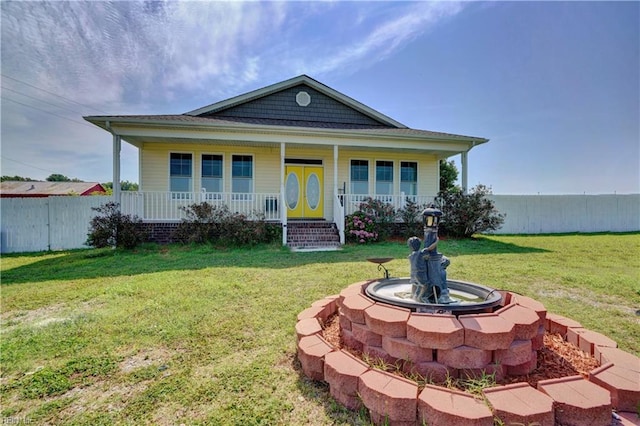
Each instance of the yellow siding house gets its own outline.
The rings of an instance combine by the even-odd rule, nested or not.
[[[462,153],[462,186],[466,188],[467,152],[475,146],[489,141],[483,138],[411,129],[307,76],[303,75],[180,115],[91,116],[83,118],[113,134],[114,182],[120,182],[120,149],[122,140],[138,148],[140,161],[139,191],[122,193],[114,187],[114,195],[124,212],[136,214],[148,223],[167,224],[179,222],[182,212],[179,207],[203,201],[227,205],[234,211],[259,215],[283,225],[283,244],[291,243],[287,236],[292,227],[324,223],[334,230],[340,242],[344,242],[344,216],[356,210],[362,198],[371,197],[402,207],[408,198],[420,203],[430,202],[439,190],[439,160]]]

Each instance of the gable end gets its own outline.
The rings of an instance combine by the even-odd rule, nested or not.
[[[301,84],[234,106],[214,112],[201,114],[200,117],[212,117],[243,121],[247,119],[262,121],[266,124],[294,126],[306,126],[323,125],[323,127],[344,127],[367,128],[392,127],[387,124],[377,120],[305,84]],[[302,92],[308,94],[308,98],[304,96],[297,96]]]

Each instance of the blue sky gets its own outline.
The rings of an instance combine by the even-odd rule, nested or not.
[[[2,175],[20,175],[42,180],[54,172],[88,181],[112,181],[111,136],[81,119],[83,115],[158,114],[182,113],[304,73],[410,127],[490,138],[490,142],[472,150],[469,155],[469,185],[491,185],[495,194],[640,193],[640,2],[275,2],[0,2],[1,6],[1,68],[2,72],[1,137]],[[138,181],[137,156],[135,149],[124,143],[122,179]]]

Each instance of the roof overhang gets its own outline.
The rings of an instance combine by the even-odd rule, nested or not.
[[[315,146],[332,146],[347,147],[359,149],[405,150],[431,153],[441,158],[445,158],[468,151],[475,146],[488,142],[486,138],[456,135],[407,129],[341,129],[250,124],[237,122],[209,123],[203,120],[193,122],[178,116],[174,119],[132,116],[91,116],[84,119],[111,133],[119,136],[128,143],[139,148],[149,143],[171,144],[190,143],[199,143],[216,145],[241,144],[264,146],[278,145],[282,143]]]

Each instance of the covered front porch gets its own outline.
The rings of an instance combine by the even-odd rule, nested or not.
[[[250,220],[262,220],[281,224],[283,232],[283,245],[287,244],[288,223],[292,220],[287,213],[288,207],[285,193],[214,193],[202,191],[196,192],[138,191],[121,191],[119,197],[122,214],[136,215],[145,223],[175,223],[187,218],[185,208],[191,205],[205,202],[214,206],[226,206],[231,212],[245,215]],[[345,243],[345,217],[359,210],[359,206],[365,200],[370,198],[392,205],[396,212],[404,209],[409,201],[422,205],[432,202],[436,195],[408,196],[402,193],[398,195],[354,194],[342,193],[339,189],[332,199],[333,214],[320,219],[334,224],[339,234],[341,244]],[[400,222],[402,218],[395,219]]]

